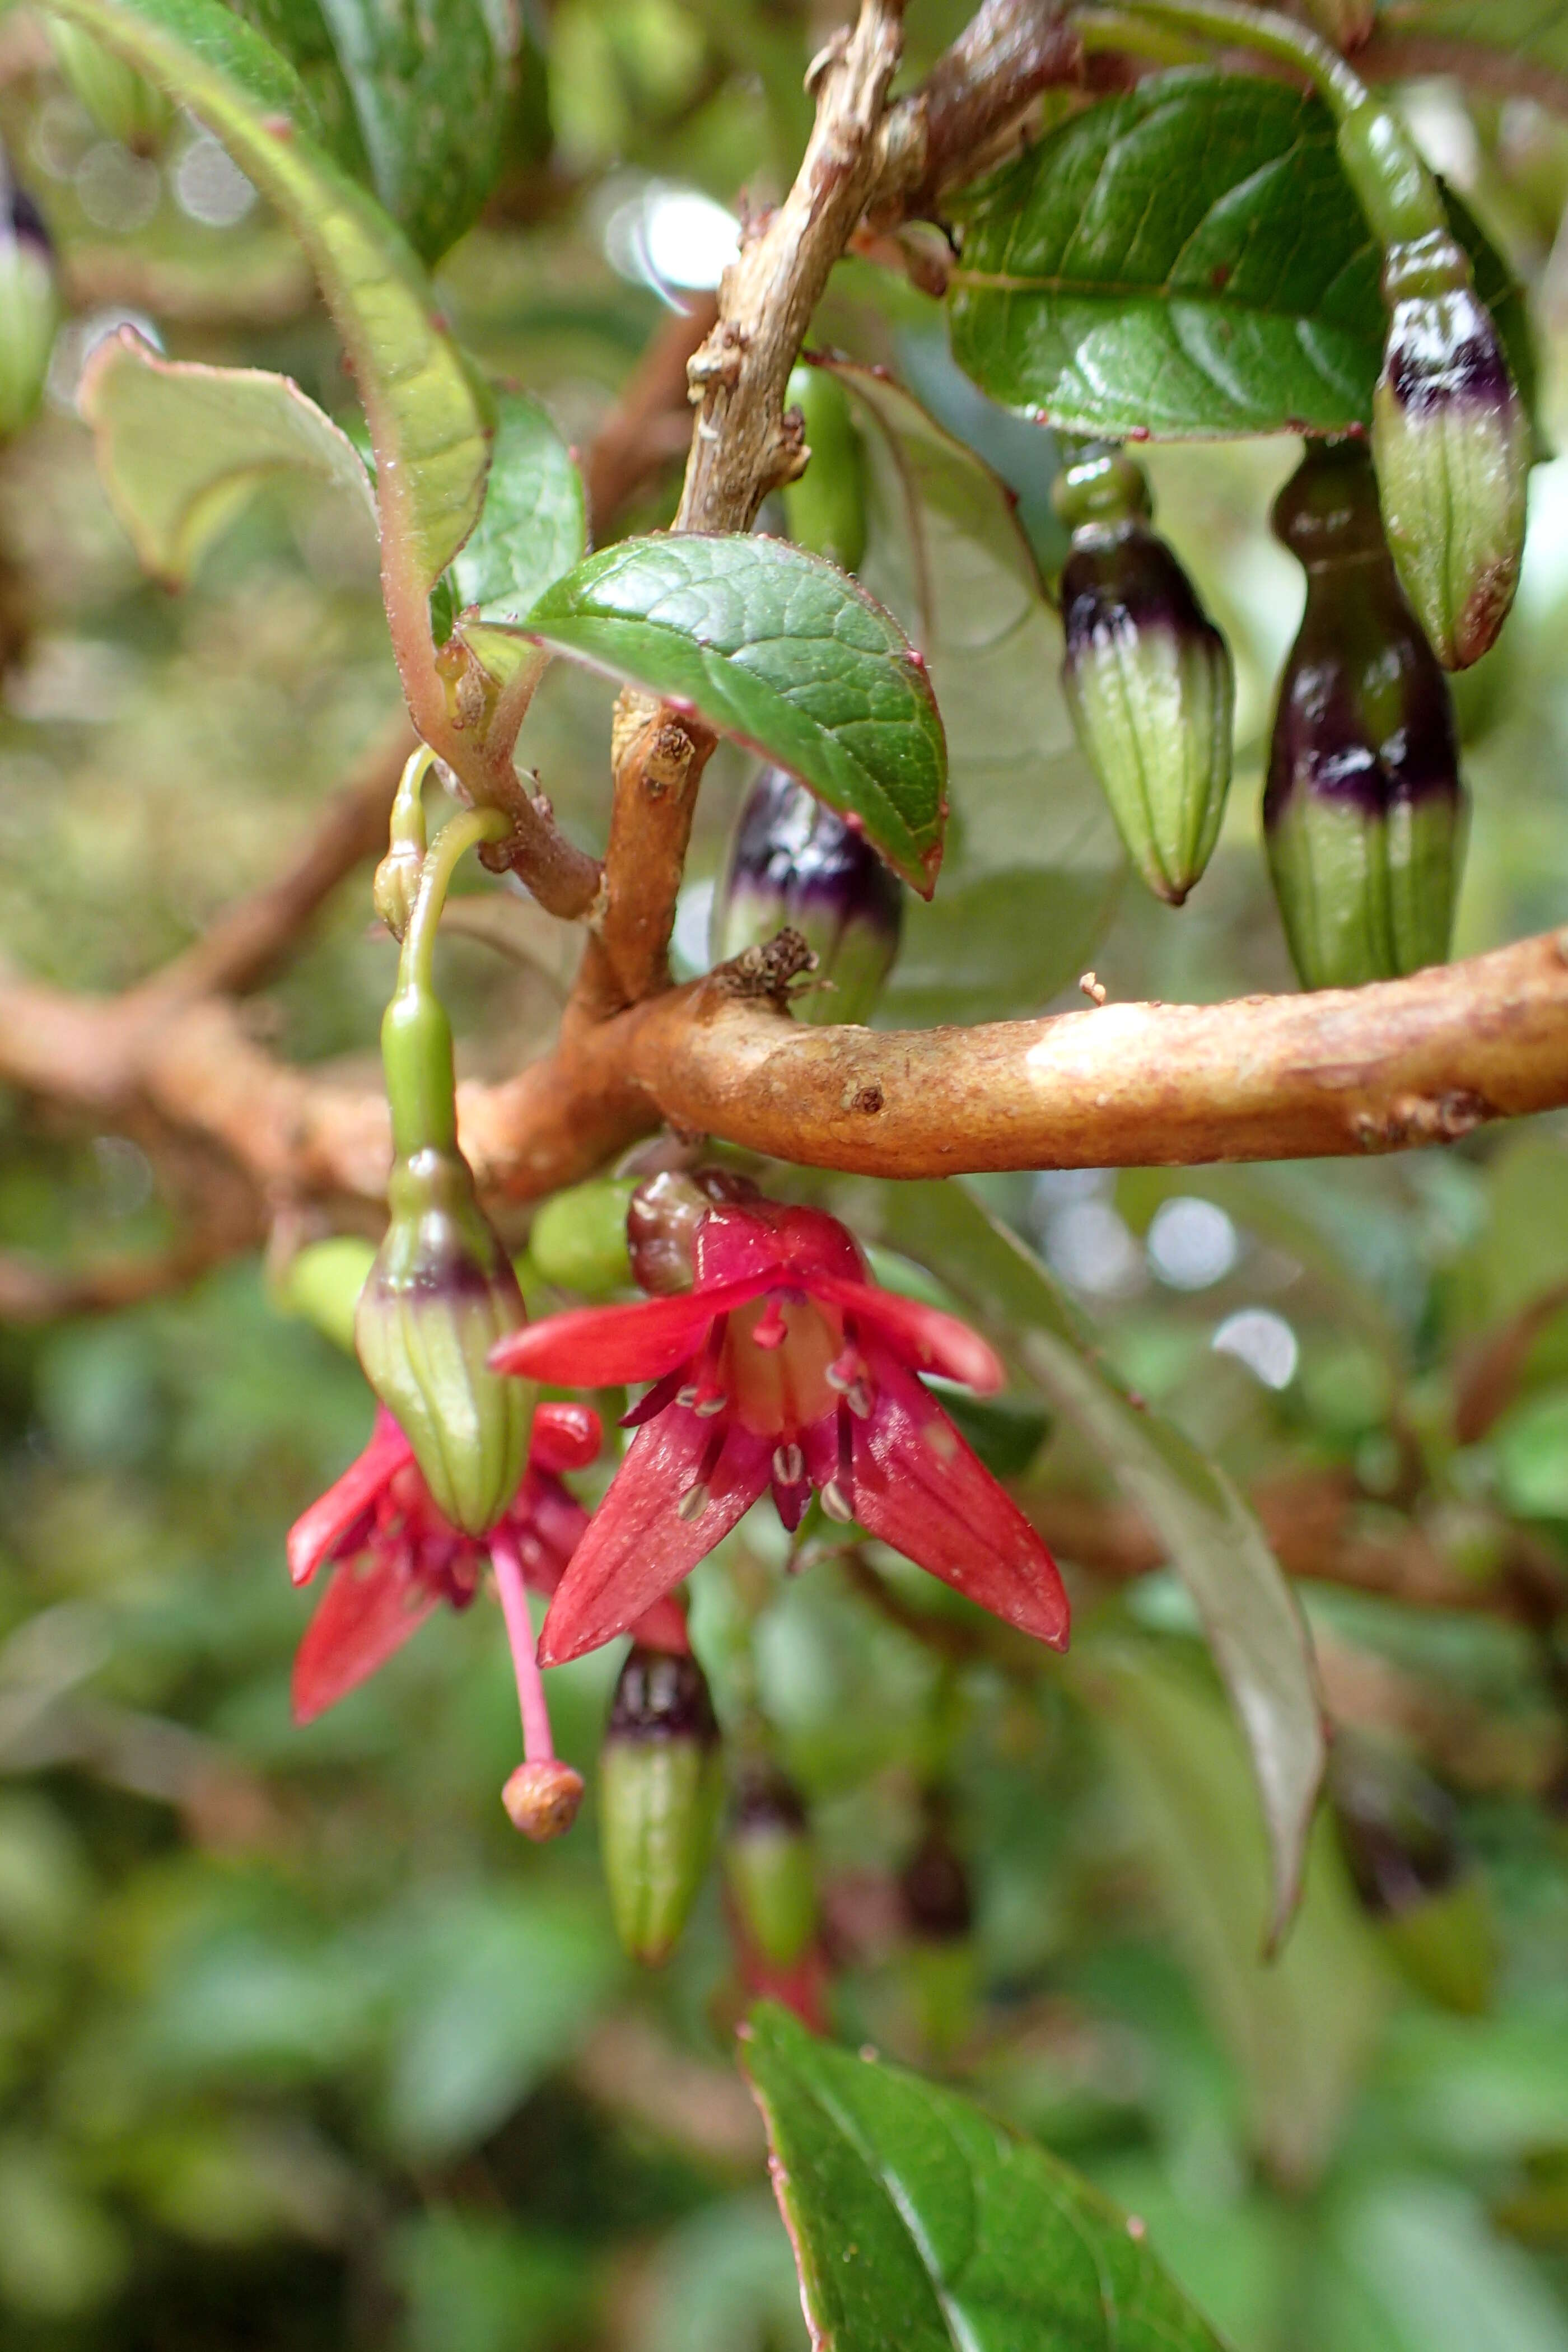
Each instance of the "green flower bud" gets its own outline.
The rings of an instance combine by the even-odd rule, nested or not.
[[[724,1850],[724,1867],[731,1895],[749,1937],[767,1960],[780,1968],[791,1967],[811,1942],[817,1922],[815,1863],[804,1804],[793,1783],[773,1768],[753,1768],[742,1779]]]
[[[29,421],[38,406],[60,312],[51,245],[40,216],[27,196],[11,184],[0,152],[0,442],[12,437]]]
[[[373,1244],[355,1235],[339,1235],[306,1246],[296,1253],[274,1285],[274,1295],[280,1310],[305,1319],[346,1352],[353,1353],[356,1306],[376,1255]]]
[[[848,395],[837,377],[825,368],[802,363],[790,373],[786,400],[801,412],[810,461],[802,476],[785,487],[783,495],[789,536],[799,545],[829,559],[847,572],[858,571],[866,547],[865,458]]]
[[[713,907],[710,948],[715,961],[726,961],[790,928],[801,933],[816,958],[815,978],[825,984],[803,991],[794,1003],[796,1017],[818,1025],[866,1022],[897,957],[903,918],[903,886],[859,835],[784,770],[770,765],[761,771],[743,802]]]
[[[390,814],[388,850],[376,868],[372,895],[378,916],[399,942],[405,938],[416,905],[427,847],[423,787],[434,758],[428,748],[421,745],[405,762]]]
[[[506,1252],[479,1205],[470,1171],[459,1152],[426,1147],[395,1161],[389,1183],[391,1221],[359,1299],[354,1326],[356,1350],[369,1383],[407,1436],[437,1507],[455,1527],[478,1537],[494,1526],[512,1498],[524,1468],[534,1391],[531,1385],[489,1370],[490,1349],[525,1320],[521,1290]]]
[[[1268,861],[1296,971],[1306,988],[1348,986],[1412,971],[1447,957],[1462,848],[1463,804],[1457,741],[1447,684],[1405,601],[1382,535],[1373,469],[1361,445],[1346,442],[1311,449],[1276,502],[1272,526],[1308,570],[1308,604],[1280,683],[1263,812]]]
[[[47,15],[44,22],[59,69],[76,96],[102,131],[140,155],[151,157],[159,152],[174,119],[174,106],[164,93],[84,29]]]
[[[1141,470],[1122,453],[1099,446],[1068,467],[1057,488],[1056,505],[1074,534],[1060,585],[1066,646],[1062,676],[1078,738],[1101,785],[1123,840],[1148,887],[1170,904],[1180,905],[1202,875],[1217,837],[1230,779],[1235,686],[1230,653],[1171,551],[1150,529],[1148,490]]]
[[[947,1804],[940,1792],[931,1792],[926,1801],[926,1828],[921,1842],[900,1876],[900,1890],[910,1940],[907,1964],[911,1992],[923,2042],[934,2054],[946,2056],[963,2044],[972,2032],[975,2017],[978,1973],[973,1935],[973,1903],[967,1870],[950,1836]]]
[[[531,1257],[542,1279],[593,1301],[630,1286],[633,1279],[626,1229],[627,1209],[637,1188],[635,1179],[592,1181],[564,1190],[544,1203],[534,1217],[530,1238]]]
[[[647,1965],[660,1965],[679,1938],[710,1856],[721,1790],[719,1733],[706,1679],[695,1659],[637,1645],[629,1652],[617,1683],[600,1759],[599,1794],[602,1858],[616,1932],[627,1955]]]

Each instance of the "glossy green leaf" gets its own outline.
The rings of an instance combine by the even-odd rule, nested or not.
[[[949,318],[955,358],[992,397],[1077,433],[1206,438],[1289,430],[1330,433],[1368,422],[1385,334],[1378,249],[1338,161],[1332,120],[1318,101],[1259,78],[1185,71],[1155,77],[1078,115],[968,197],[962,266],[953,275]],[[1449,200],[1455,229],[1473,253],[1479,291],[1494,310],[1526,398],[1531,383],[1521,313],[1504,267],[1460,206]]]
[[[1258,1950],[1257,1921],[1267,1897],[1269,1868],[1240,1743],[1220,1699],[1148,1644],[1100,1635],[1086,1640],[1069,1659],[1069,1675],[1108,1743],[1137,1843],[1211,2018],[1243,2074],[1250,2137],[1277,2178],[1304,2185],[1317,2177],[1334,2146],[1381,2028],[1391,1981],[1349,1885],[1327,1822],[1313,1837],[1303,1898],[1290,1937],[1278,1958],[1266,1962]]]
[[[266,41],[216,0],[58,0],[58,13],[88,27],[201,118],[290,225],[311,261],[353,365],[377,458],[377,495],[387,560],[405,563],[424,593],[468,535],[479,512],[489,454],[487,395],[435,313],[430,289],[414,254],[377,205],[309,135],[312,114],[300,79]]]
[[[904,1023],[1006,1017],[1035,1011],[1082,971],[1119,896],[1125,861],[1103,798],[1079,751],[1061,688],[1062,635],[1005,485],[972,450],[950,435],[900,385],[864,368],[835,366],[861,414],[870,534],[859,576],[924,652],[947,735],[952,810],[941,892],[930,905],[908,907],[901,949],[883,1001],[889,1018]]]
[[[795,773],[829,805],[856,821],[887,860],[925,896],[934,887],[946,811],[946,757],[943,730],[927,677],[899,625],[854,580],[790,544],[763,537],[689,535],[628,541],[595,554],[546,592],[527,617],[526,632],[545,646],[693,709],[718,730],[747,743]]]
[[[1173,1566],[1190,1593],[1244,1730],[1262,1803],[1272,1861],[1268,1933],[1272,1942],[1280,1937],[1299,1895],[1307,1839],[1324,1761],[1324,1738],[1310,1639],[1294,1597],[1250,1508],[1222,1469],[1206,1460],[1173,1425],[1138,1402],[1098,1355],[1044,1265],[959,1184],[913,1183],[885,1188],[886,1238],[930,1265],[988,1329],[1003,1352],[1085,1436],[1166,1545]]]
[[[503,392],[496,396],[496,428],[485,501],[478,527],[450,569],[449,583],[467,644],[487,670],[503,685],[518,668],[540,659],[537,647],[519,634],[519,625],[543,591],[582,560],[588,541],[583,481],[575,461],[543,409],[522,394]]]
[[[1219,2352],[1220,2339],[1177,2290],[1146,2245],[1141,2229],[1058,2158],[952,2091],[878,2060],[816,2039],[783,2008],[764,2002],[752,2011],[742,2058],[767,2126],[776,2193],[793,2242],[813,2344],[826,2352]]]
[[[364,467],[346,435],[287,377],[268,373],[163,361],[129,328],[97,347],[83,375],[79,405],[94,434],[100,470],[110,500],[148,571],[170,587],[184,586],[204,551],[266,478],[279,472],[304,471],[356,499],[374,530],[374,500]]]

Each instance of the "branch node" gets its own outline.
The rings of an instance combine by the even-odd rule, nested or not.
[[[781,1011],[787,1012],[795,982],[816,969],[817,958],[800,931],[785,927],[768,941],[747,948],[740,955],[715,967],[709,976],[709,985],[729,998],[745,1001],[766,1001]]]

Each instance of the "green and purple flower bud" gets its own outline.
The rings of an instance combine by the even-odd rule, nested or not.
[[[973,1935],[973,1897],[968,1870],[952,1838],[949,1804],[942,1791],[928,1791],[925,1801],[925,1828],[921,1841],[900,1877],[900,1892],[910,1939],[908,1959],[910,1990],[923,2041],[933,2053],[944,2056],[962,2045],[973,2027],[978,1971]]]
[[[711,1856],[722,1787],[719,1730],[706,1678],[694,1657],[637,1643],[625,1661],[616,1689],[601,1753],[598,1789],[603,1866],[617,1935],[628,1956],[647,1965],[661,1965],[679,1938]]]
[[[1456,1810],[1448,1794],[1410,1759],[1364,1737],[1342,1732],[1330,1756],[1329,1791],[1342,1851],[1360,1901],[1396,1964],[1424,1992],[1446,2007],[1470,2015],[1487,2008],[1496,1965],[1496,1937],[1485,1891],[1460,1843]]]
[[[165,94],[85,29],[54,16],[46,16],[44,21],[58,66],[75,96],[104,133],[142,157],[157,154],[174,120],[174,108]]]
[[[1349,986],[1406,973],[1447,957],[1461,857],[1464,804],[1448,684],[1404,595],[1382,533],[1373,471],[1362,445],[1348,441],[1312,447],[1275,503],[1273,529],[1308,572],[1306,613],[1281,677],[1263,811],[1268,862],[1295,968],[1306,988]]]
[[[0,151],[0,443],[11,438],[26,425],[38,407],[60,311],[52,246],[40,216],[27,195],[10,182],[4,153]]]
[[[1469,260],[1453,235],[1436,185],[1398,118],[1370,98],[1343,115],[1338,134],[1341,161],[1384,247],[1383,292],[1389,320],[1382,373],[1374,393],[1372,439],[1385,532],[1402,585],[1443,667],[1460,670],[1477,660],[1494,643],[1514,597],[1522,550],[1531,430],[1491,315],[1476,293]]]
[[[826,369],[802,362],[790,373],[786,403],[800,412],[809,459],[803,474],[784,488],[783,497],[789,536],[800,546],[827,558],[847,572],[857,572],[865,553],[867,529],[864,453],[847,394],[838,379]]]
[[[795,1004],[797,1017],[815,1024],[859,1024],[868,1019],[898,954],[903,918],[903,886],[860,835],[782,768],[769,766],[759,773],[744,800],[714,901],[710,946],[716,962],[773,940],[785,927],[800,933],[816,957],[816,987],[804,992]]]
[[[1180,906],[1201,876],[1217,838],[1230,779],[1235,687],[1230,653],[1169,547],[1151,530],[1149,488],[1142,471],[1122,451],[1099,444],[1068,465],[1054,491],[1058,510],[1073,535],[1060,585],[1066,646],[1062,676],[1079,740],[1099,780],[1128,850],[1148,887],[1167,902]]]
[[[490,1370],[488,1359],[495,1344],[526,1321],[521,1288],[503,1246],[479,1205],[471,1171],[458,1145],[452,1032],[431,978],[434,939],[451,869],[467,848],[506,829],[495,812],[468,812],[450,821],[428,854],[405,931],[398,983],[383,1022],[382,1049],[394,1138],[388,1227],[359,1299],[355,1318],[355,1346],[368,1382],[406,1435],[438,1510],[458,1528],[475,1537],[492,1528],[513,1498],[524,1466],[535,1389]]]
[[[742,1775],[724,1849],[724,1868],[731,1896],[750,1940],[772,1965],[788,1969],[804,1954],[817,1930],[817,1907],[815,1860],[804,1801],[793,1783],[774,1767],[758,1764]]]

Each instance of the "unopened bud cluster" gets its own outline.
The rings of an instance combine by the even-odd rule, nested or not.
[[[795,1002],[795,1016],[814,1024],[863,1023],[869,1017],[898,954],[902,924],[904,887],[864,838],[784,770],[772,766],[762,769],[744,800],[714,902],[710,950],[715,961],[725,961],[791,928],[804,938],[815,955],[814,985],[801,991]]]

